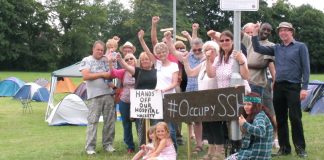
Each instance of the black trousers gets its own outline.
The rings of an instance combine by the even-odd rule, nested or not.
[[[277,121],[278,127],[278,135],[279,143],[280,147],[285,149],[286,152],[291,152],[291,148],[289,139],[288,116],[290,121],[291,127],[292,138],[295,149],[300,148],[305,149],[306,146],[304,136],[302,121],[302,116],[300,100],[300,95],[301,85],[299,84],[287,82],[276,82],[274,88],[273,102]]]
[[[225,143],[225,138],[227,133],[228,132],[224,130],[227,130],[226,122],[218,121],[214,121],[210,122],[202,122],[203,128],[203,132],[206,134],[207,138],[209,144],[214,144],[221,145]]]

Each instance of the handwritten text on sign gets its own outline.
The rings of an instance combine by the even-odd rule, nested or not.
[[[243,102],[244,91],[244,87],[242,86],[236,88],[232,87],[226,88],[209,90],[190,92],[181,93],[169,94],[164,95],[163,106],[164,104],[164,119],[167,121],[188,122],[209,121],[227,121],[237,119],[239,110],[239,106],[241,106]]]
[[[163,119],[163,111],[162,96],[161,91],[151,90],[136,90],[132,89],[130,92],[131,108],[130,107],[131,114],[130,116],[133,118],[156,119]]]

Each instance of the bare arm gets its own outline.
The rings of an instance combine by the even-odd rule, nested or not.
[[[192,39],[194,39],[198,38],[198,34],[199,24],[197,23],[193,23],[192,26]]]
[[[189,64],[189,60],[188,59],[189,55],[190,54],[186,53],[183,59],[183,63],[184,65],[185,71],[188,77],[194,77],[198,76],[199,72],[201,68],[201,63],[194,68],[192,69]]]
[[[168,31],[164,33],[165,38],[167,46],[168,46],[169,50],[169,52],[175,56],[178,60],[178,61],[182,62],[183,61],[182,54],[182,53],[176,50],[171,38],[171,36],[172,36],[170,31]]]
[[[249,78],[249,72],[247,64],[247,61],[245,57],[242,52],[238,51],[232,51],[234,52],[233,54],[235,59],[238,61],[240,69],[240,73],[243,79],[248,80]]]
[[[210,37],[212,41],[214,41],[219,44],[220,42],[220,34],[222,34],[213,30],[209,30],[207,33],[208,36]]]
[[[272,75],[272,81],[275,82],[275,77],[276,79],[275,74],[276,74],[274,62],[270,62],[268,66],[270,71],[271,77]]]
[[[89,69],[85,69],[81,70],[81,73],[83,77],[83,80],[93,80],[101,78],[108,79],[110,78],[110,72],[103,72],[95,73],[91,73]]]
[[[192,39],[192,38],[188,32],[186,31],[182,31],[181,34],[185,37],[186,37],[189,42],[190,43]]]
[[[124,59],[121,58],[120,54],[118,54],[116,58],[117,58],[117,60],[122,67],[123,68],[127,71],[132,75],[136,74],[135,73],[135,67],[132,66],[127,64],[124,60]]]
[[[214,78],[216,75],[216,67],[212,66],[212,64],[209,59],[210,59],[210,53],[207,53],[210,51],[207,51],[206,54],[206,66],[207,76],[210,78]]]
[[[167,142],[167,141],[166,137],[165,139],[162,139],[157,147],[149,156],[149,158],[157,157],[166,146]]]
[[[155,57],[146,44],[143,37],[144,37],[144,31],[142,30],[141,29],[138,33],[138,37],[141,45],[143,49],[147,54],[152,62],[155,64],[156,60],[156,59]]]
[[[158,17],[160,16],[153,16],[152,19],[151,34],[151,40],[153,48],[158,42],[157,33],[157,25],[158,23],[160,18]]]

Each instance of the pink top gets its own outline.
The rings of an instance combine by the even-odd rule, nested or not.
[[[164,149],[162,150],[157,158],[157,159],[161,160],[159,159],[168,160],[176,160],[177,155],[175,149],[175,148],[173,144],[171,139],[169,139]]]
[[[215,57],[214,64],[211,66],[216,67],[216,73],[217,87],[219,88],[223,88],[230,87],[231,77],[232,71],[232,67],[235,60],[233,57],[233,55],[230,55],[228,62],[229,63],[225,63],[224,58],[221,61],[223,62],[220,64],[219,56]],[[247,80],[243,80],[246,92],[250,92],[251,90],[250,88]],[[245,57],[245,62],[247,61]]]
[[[122,82],[123,89],[121,94],[120,98],[123,102],[130,103],[130,89],[134,88],[135,84],[135,78],[127,72],[126,71],[125,69],[113,69],[111,72],[111,77],[113,78],[117,78],[121,80]]]

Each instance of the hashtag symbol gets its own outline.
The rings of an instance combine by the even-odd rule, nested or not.
[[[176,107],[178,106],[175,102],[175,100],[172,100],[168,103],[169,105],[168,111],[170,111],[170,116],[171,118],[175,117],[175,113],[177,112]]]

